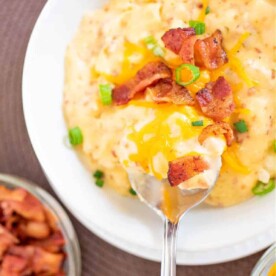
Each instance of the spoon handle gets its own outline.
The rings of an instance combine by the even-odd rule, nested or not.
[[[176,245],[177,233],[178,223],[175,224],[170,222],[167,218],[165,219],[164,232],[163,249],[163,253],[161,269],[161,276],[175,276],[176,274]]]

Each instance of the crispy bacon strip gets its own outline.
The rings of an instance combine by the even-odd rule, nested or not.
[[[45,217],[43,207],[39,200],[25,190],[20,188],[12,190],[8,189],[1,185],[0,190],[0,202],[3,212],[5,216],[10,216],[14,212],[27,219],[30,219],[36,221],[44,221]]]
[[[160,80],[166,78],[172,78],[172,70],[163,63],[158,61],[159,62],[153,62],[149,63],[139,70],[135,77],[126,82],[126,83],[116,87],[113,91],[112,97],[115,104],[120,105],[127,104],[138,92],[142,92],[148,87],[154,84]]]
[[[222,34],[220,30],[216,30],[211,36],[205,39],[201,40],[197,40],[194,47],[195,63],[197,66],[204,67],[210,70],[213,70],[218,68],[228,62],[227,54],[226,53],[222,45],[223,39],[223,38]]]
[[[23,217],[32,220],[42,222],[45,220],[45,216],[42,204],[38,201],[35,197],[28,193],[25,197],[23,201],[10,200],[6,200],[1,203],[1,205],[6,215],[10,214],[14,212]]]
[[[194,53],[194,47],[197,40],[196,36],[192,36],[184,40],[182,47],[179,52],[179,56],[180,56],[183,62],[183,63],[194,64],[195,64]]]
[[[60,252],[62,247],[65,245],[65,241],[63,236],[61,232],[59,231],[57,232],[56,232],[49,237],[45,239],[41,240],[35,240],[34,238],[32,241],[31,239],[29,244],[32,245],[37,246],[47,251],[52,253],[56,253]]]
[[[19,241],[17,239],[0,224],[0,262],[3,255],[10,246],[15,244]]]
[[[30,271],[37,274],[40,273],[48,273],[48,275],[56,275],[61,269],[64,259],[64,254],[55,254],[47,252],[44,250],[38,247],[32,246],[11,246],[7,254],[15,256],[25,259],[29,264]]]
[[[196,35],[194,28],[178,28],[176,29],[171,29],[165,33],[162,37],[162,39],[164,43],[166,48],[170,50],[176,54],[179,54],[183,45],[184,41],[189,38]]]
[[[181,158],[180,158],[170,162],[169,163],[168,180],[171,186],[177,186],[183,182],[201,173],[209,168],[209,166],[207,162],[200,156],[186,156]]]
[[[194,99],[193,99],[188,90],[184,87],[177,84],[176,82],[169,78],[160,80],[156,85],[155,85],[151,87],[147,90],[149,94],[154,101],[158,103],[165,102],[169,102],[173,103],[177,105],[194,105],[195,103]]]
[[[4,186],[0,186],[0,202],[6,200],[12,200],[19,201],[23,201],[27,194],[27,191],[23,189],[20,188],[12,190],[8,189]]]
[[[231,115],[235,107],[233,97],[232,90],[230,86],[224,77],[219,77],[215,82],[211,82],[207,84],[205,88],[201,90],[196,94],[196,98],[198,102],[203,113],[207,116],[217,121],[220,121],[227,117]]]
[[[47,238],[50,234],[50,227],[44,222],[28,221],[21,223],[18,227],[18,235],[22,237],[26,237],[39,239],[43,239]]]
[[[3,276],[15,276],[30,275],[31,272],[28,268],[28,260],[24,259],[25,258],[9,255],[8,255],[3,258],[2,267],[0,270],[0,275]]]
[[[219,122],[208,126],[204,128],[200,135],[199,134],[198,140],[202,145],[204,141],[211,136],[219,136],[224,135],[228,146],[231,146],[234,140],[234,134],[232,129],[228,123],[224,122]]]

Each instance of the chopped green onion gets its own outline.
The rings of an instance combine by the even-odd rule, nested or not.
[[[189,23],[190,27],[194,28],[197,35],[200,35],[205,33],[205,23],[198,21],[190,20]]]
[[[93,175],[95,179],[96,178],[97,179],[101,179],[104,175],[104,173],[102,171],[98,170],[96,170]]]
[[[68,135],[69,133],[69,138],[70,144],[75,146],[78,145],[82,144],[83,140],[83,137],[81,129],[79,127],[75,127],[75,128],[70,129]]]
[[[147,49],[151,50],[155,56],[163,57],[165,53],[164,54],[164,49],[159,45],[157,41],[153,36],[150,36],[144,39],[144,43],[146,44]]]
[[[130,194],[134,196],[138,195],[137,194],[136,191],[132,188],[130,188],[129,191]]]
[[[260,196],[265,195],[269,193],[275,189],[275,179],[270,179],[268,183],[264,183],[260,181],[256,184],[256,185],[252,190],[253,194],[258,195]]]
[[[208,15],[210,12],[210,6],[207,6],[205,11],[205,15]]]
[[[198,120],[200,121],[196,121],[192,122],[192,126],[203,126],[204,125],[203,120]]]
[[[95,183],[98,187],[103,187],[104,185],[104,181],[101,179],[97,179]]]
[[[164,55],[164,51],[162,47],[158,45],[156,45],[153,49],[153,54],[156,56],[163,57]]]
[[[100,85],[99,86],[99,92],[101,101],[103,104],[104,105],[110,105],[112,102],[112,89],[110,85],[108,84],[102,84]]]
[[[245,121],[243,120],[241,120],[235,123],[234,124],[235,129],[240,133],[244,133],[248,131],[248,128]]]
[[[274,151],[275,153],[276,151],[276,141],[275,139],[273,143]]]
[[[191,64],[183,64],[177,68],[176,68],[175,72],[177,85],[178,84],[182,86],[186,86],[193,83],[194,82],[200,77],[200,71],[199,67],[197,67]],[[181,79],[182,78],[181,74],[183,70],[184,69],[189,69],[191,71],[192,75],[192,79],[190,81],[186,82],[182,82]]]
[[[151,50],[157,45],[157,41],[156,40],[153,36],[148,36],[150,37],[146,37],[144,40],[144,44],[145,43],[147,48],[150,50]]]

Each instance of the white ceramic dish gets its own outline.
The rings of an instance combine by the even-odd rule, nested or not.
[[[137,201],[121,197],[110,191],[100,189],[93,185],[91,174],[85,170],[75,153],[64,146],[63,139],[67,132],[65,126],[61,109],[63,84],[63,61],[65,49],[75,32],[83,13],[100,6],[105,2],[98,0],[49,0],[39,18],[32,34],[26,56],[23,79],[23,100],[26,123],[33,146],[40,162],[54,189],[61,199],[76,217],[93,232],[108,242],[130,253],[149,259],[159,261],[161,257],[162,237],[162,222],[151,210]],[[255,198],[237,206],[225,209],[217,209],[206,206],[201,206],[188,214],[184,219],[183,224],[179,232],[178,255],[178,264],[188,264],[192,265],[217,263],[236,259],[250,254],[269,246],[275,239],[275,193],[262,198]]]

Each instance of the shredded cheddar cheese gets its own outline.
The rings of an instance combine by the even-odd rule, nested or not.
[[[246,32],[245,33],[241,35],[237,42],[231,50],[227,51],[227,55],[229,60],[229,62],[220,68],[217,69],[212,72],[211,73],[211,80],[214,81],[220,76],[224,75],[226,70],[230,69],[237,74],[239,78],[245,82],[247,86],[252,87],[258,85],[258,82],[249,78],[244,67],[241,62],[236,56],[237,52],[239,51],[243,44],[248,38],[250,35],[250,33]]]
[[[125,82],[134,77],[137,72],[144,66],[150,62],[157,61],[161,59],[155,56],[154,56],[152,52],[147,49],[142,43],[138,45],[139,44],[134,44],[126,41],[124,46],[125,50],[124,53],[123,60],[120,72],[122,72],[118,75],[110,75],[103,72],[97,72],[93,67],[91,70],[91,79],[96,77],[100,75],[106,78],[107,81],[117,85],[121,84]]]
[[[245,32],[245,33],[241,35],[235,46],[229,51],[227,53],[229,60],[229,64],[232,71],[236,72],[239,77],[250,87],[252,87],[259,84],[257,83],[259,82],[250,79],[247,74],[241,62],[236,56],[236,55],[241,48],[244,43],[248,38],[250,35],[250,33],[249,32]]]
[[[229,64],[231,68],[232,71],[236,72],[237,75],[250,87],[252,87],[258,85],[258,82],[254,80],[251,80],[248,76],[240,60],[236,57],[230,56],[229,60]]]
[[[206,9],[208,6],[208,2],[210,1],[206,0],[203,0],[202,3],[203,6],[201,10],[200,14],[198,18],[198,21],[202,21],[202,23],[205,19],[206,13]]]
[[[224,162],[223,163],[235,171],[242,174],[248,174],[251,172],[247,167],[243,165],[237,156],[236,151],[236,145],[234,145],[230,148],[226,148],[228,149],[223,153],[222,157]]]
[[[137,152],[129,156],[129,159],[140,164],[146,172],[153,172],[156,178],[162,179],[162,175],[157,171],[159,171],[154,161],[157,155],[161,155],[165,161],[163,166],[168,166],[168,162],[179,157],[174,149],[174,145],[179,142],[187,140],[200,134],[202,130],[202,128],[193,127],[191,123],[202,118],[202,117],[194,108],[187,106],[177,106],[173,104],[159,104],[148,102],[133,101],[129,104],[142,107],[152,108],[155,116],[154,119],[145,125],[139,130],[133,129],[131,134],[127,135],[129,139],[134,142],[137,147]],[[204,117],[204,126],[211,124],[212,120]],[[171,115],[178,113],[178,117],[172,119]],[[172,129],[171,125],[178,126],[177,131]],[[169,120],[175,120],[171,124]],[[167,170],[166,167],[162,172]]]
[[[229,51],[228,50],[228,55],[234,56],[232,55],[234,55],[239,51],[243,44],[247,39],[250,35],[250,33],[249,32],[245,32],[245,33],[241,35],[239,39],[233,48]]]
[[[200,77],[193,83],[187,86],[187,88],[191,93],[193,97],[199,90],[203,89],[208,82],[210,82],[211,78],[211,75],[209,71],[207,70],[201,70],[200,75]]]

